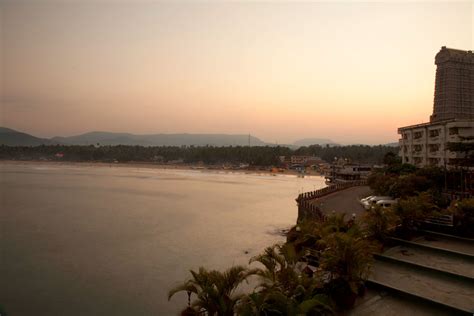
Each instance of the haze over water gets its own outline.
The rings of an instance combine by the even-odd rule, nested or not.
[[[324,179],[320,177],[301,178],[280,175],[206,172],[186,170],[167,170],[127,167],[27,164],[2,164],[1,216],[2,235],[0,248],[3,252],[1,269],[2,281],[0,300],[10,315],[173,315],[185,306],[185,295],[177,295],[168,304],[166,296],[169,289],[189,276],[188,270],[204,266],[211,269],[223,269],[235,264],[246,264],[251,257],[261,252],[265,247],[284,240],[277,232],[296,223],[297,210],[294,199],[301,190],[309,191],[324,186]]]

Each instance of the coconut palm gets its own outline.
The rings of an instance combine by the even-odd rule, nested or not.
[[[236,290],[240,284],[246,280],[255,271],[249,270],[242,266],[234,266],[222,272],[214,270],[209,271],[202,267],[199,268],[198,272],[191,270],[192,279],[190,279],[169,291],[168,296],[169,301],[174,294],[183,291],[187,292],[189,297],[194,293],[198,298],[191,303],[189,299],[188,305],[198,313],[206,313],[211,316],[216,315],[221,316],[234,315],[234,309],[237,302],[241,299],[242,295],[236,294]],[[187,311],[190,313],[189,307]]]

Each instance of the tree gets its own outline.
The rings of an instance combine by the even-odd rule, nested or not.
[[[239,285],[255,272],[242,266],[234,266],[223,272],[213,270],[209,271],[202,267],[199,268],[198,272],[191,270],[192,279],[188,280],[182,284],[169,291],[168,296],[169,301],[175,293],[183,291],[187,292],[189,296],[194,293],[198,298],[189,305],[187,311],[190,314],[192,308],[196,313],[206,312],[207,315],[230,316],[234,316],[234,308],[243,295],[237,295],[235,292]]]
[[[399,220],[397,216],[391,208],[383,208],[380,206],[376,206],[371,208],[365,213],[363,222],[365,223],[365,229],[369,237],[373,238],[381,242],[384,242],[389,234],[389,232],[395,228],[398,221]]]
[[[390,151],[385,154],[383,158],[383,163],[387,165],[394,165],[402,162],[401,161],[400,157],[394,153]]]
[[[399,200],[397,204],[394,207],[394,212],[400,218],[402,232],[406,233],[414,230],[418,228],[419,222],[427,217],[432,216],[437,214],[438,208],[433,202],[432,196],[427,192],[423,192],[418,195],[404,198]]]
[[[260,278],[260,283],[254,292],[243,298],[239,305],[239,315],[332,315],[334,314],[330,305],[330,301],[328,297],[321,293],[322,289],[322,284],[319,278],[315,277],[310,277],[296,270],[295,265],[298,260],[298,257],[292,244],[288,243],[282,246],[276,245],[266,248],[263,253],[250,259],[250,263],[258,262],[264,267],[256,269],[256,273]]]
[[[346,232],[335,232],[324,237],[321,241],[326,247],[321,256],[320,266],[323,270],[328,272],[331,280],[328,286],[331,294],[337,305],[346,308],[350,307],[354,304],[355,298],[360,288],[370,272],[371,264],[373,260],[372,253],[376,251],[376,244],[366,239],[356,223]]]
[[[469,237],[474,235],[473,229],[474,225],[474,198],[469,198],[471,199],[467,199],[459,201],[454,201],[449,210],[454,216],[455,220],[456,228],[460,233]]]

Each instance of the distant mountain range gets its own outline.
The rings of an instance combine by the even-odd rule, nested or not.
[[[45,145],[49,145],[53,144],[52,140],[40,138],[24,133],[20,132],[4,127],[0,127],[0,145],[17,146],[36,146],[44,144]]]
[[[205,145],[216,146],[245,146],[249,144],[249,135],[206,134],[158,134],[138,135],[127,133],[97,132],[92,132],[70,137],[54,137],[50,139],[39,138],[31,135],[13,130],[8,128],[0,127],[0,144],[12,146],[32,146],[57,144],[72,145],[93,145],[97,144],[104,145],[130,145],[153,146],[181,146],[186,145],[207,146]],[[250,144],[253,146],[264,146],[268,144],[254,136],[250,136]]]
[[[50,139],[40,138],[4,127],[0,127],[0,145],[17,146],[31,146],[60,144],[69,145],[130,145],[153,146],[188,146],[192,145],[199,146],[247,146],[249,143],[249,135],[235,134],[153,134],[138,135],[129,133],[97,132],[91,132],[79,135],[67,137],[54,137]],[[329,139],[319,138],[305,138],[284,146],[295,148],[317,144],[322,145],[338,146],[338,144]],[[255,136],[250,136],[250,145],[255,146],[276,146],[273,144],[265,142]],[[391,143],[386,146],[397,146],[397,143]]]
[[[249,144],[249,135],[206,134],[156,134],[138,135],[127,133],[95,132],[91,132],[85,134],[68,137],[55,137],[50,140],[58,143],[76,145],[87,145],[91,144],[112,145],[130,145],[153,146],[177,146],[190,145],[203,146],[207,145],[214,146],[223,146],[238,145],[243,146]],[[254,146],[263,146],[267,144],[254,136],[250,136],[250,144]]]

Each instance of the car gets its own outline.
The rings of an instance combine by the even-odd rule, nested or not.
[[[379,206],[383,208],[389,208],[396,204],[397,202],[397,200],[380,200],[375,203],[375,206]]]
[[[362,204],[367,211],[369,209],[379,201],[384,200],[393,200],[393,198],[389,196],[372,196],[372,197],[362,203]]]
[[[372,195],[367,197],[366,197],[360,200],[361,203],[365,203],[363,202],[366,201],[372,198],[372,197],[376,197]]]

